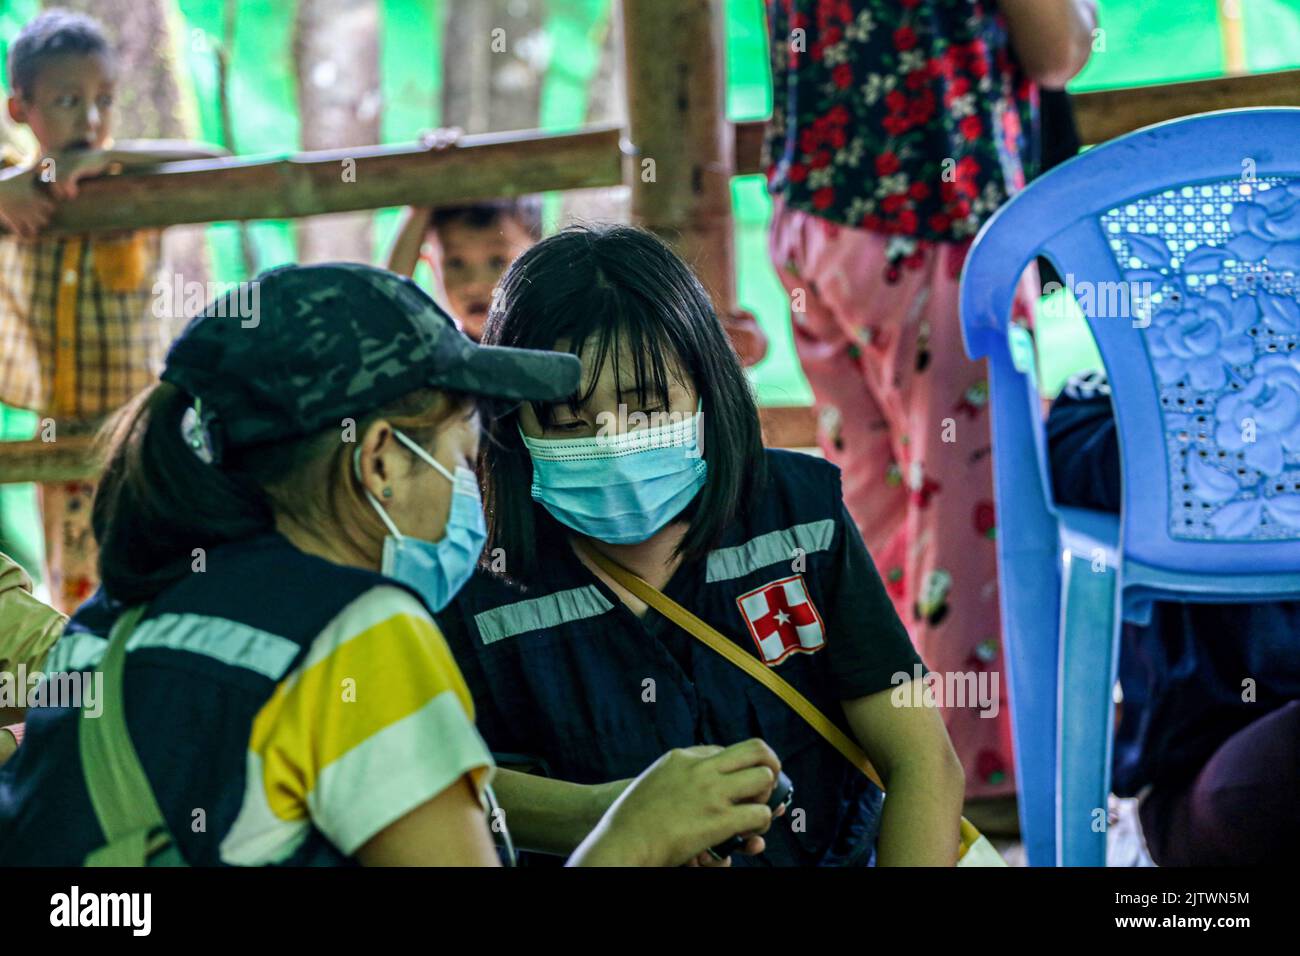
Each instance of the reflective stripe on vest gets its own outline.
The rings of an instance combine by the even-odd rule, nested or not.
[[[475,620],[482,642],[488,644],[531,631],[546,629],[579,620],[598,616],[612,609],[612,605],[592,584],[501,606],[475,615]]]
[[[184,614],[165,614],[139,624],[131,634],[126,645],[126,651],[148,648],[163,648],[199,654],[229,666],[244,668],[276,681],[281,679],[300,650],[296,643],[285,638],[220,617]],[[98,665],[108,645],[107,639],[89,634],[77,633],[63,636],[51,650],[45,666],[47,673],[79,671]]]
[[[831,518],[766,533],[738,546],[716,550],[709,553],[707,559],[706,582],[710,584],[740,578],[769,565],[787,563],[796,559],[800,553],[807,554],[828,549],[833,538],[835,523]]]

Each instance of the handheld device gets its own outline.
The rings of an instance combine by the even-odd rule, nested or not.
[[[772,791],[767,802],[774,815],[781,808],[788,808],[793,798],[793,784],[784,772],[779,772]],[[729,857],[744,846],[745,840],[743,836],[736,835],[723,842],[709,849],[709,853],[716,859],[721,860]]]

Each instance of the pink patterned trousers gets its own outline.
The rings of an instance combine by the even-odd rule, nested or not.
[[[929,671],[952,743],[966,771],[967,798],[1006,796],[1015,792],[998,602],[993,483],[985,365],[966,358],[958,320],[959,280],[966,244],[920,243],[838,225],[801,211],[787,209],[777,200],[769,240],[772,261],[791,298],[793,334],[800,361],[814,392],[820,444],[827,458],[841,467],[846,504]],[[1025,274],[1015,311],[1027,320],[1037,293],[1036,275]]]

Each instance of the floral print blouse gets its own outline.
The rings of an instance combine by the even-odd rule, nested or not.
[[[973,236],[987,217],[1034,174],[1037,161],[1037,89],[1019,66],[995,0],[767,0],[775,102],[764,145],[764,166],[771,192],[793,207],[837,223],[919,240],[960,242]]]

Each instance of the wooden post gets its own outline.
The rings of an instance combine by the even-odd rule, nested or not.
[[[622,28],[629,121],[625,177],[631,188],[632,220],[661,236],[693,267],[723,317],[735,311],[735,271],[730,179],[733,173],[734,134],[726,119],[723,3],[719,0],[622,0]]]

